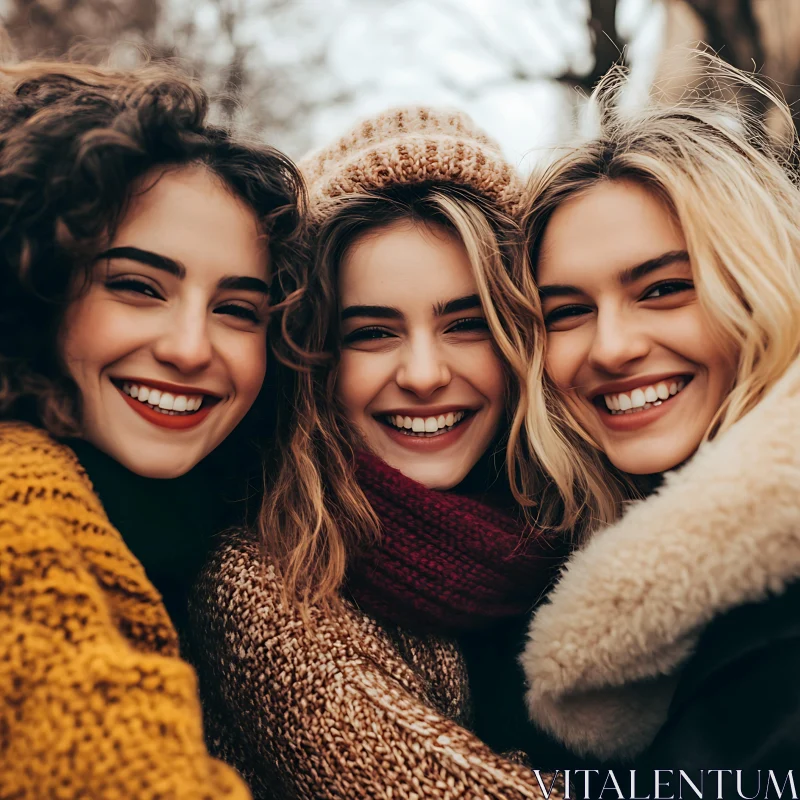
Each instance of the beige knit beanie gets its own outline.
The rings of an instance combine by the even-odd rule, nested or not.
[[[403,107],[392,109],[362,122],[333,144],[306,157],[300,164],[309,188],[309,219],[315,225],[323,221],[336,204],[336,199],[352,193],[430,182],[454,183],[470,188],[495,203],[501,210],[513,215],[519,209],[523,188],[522,180],[503,156],[497,144],[475,125],[469,116],[456,110],[425,107]]]

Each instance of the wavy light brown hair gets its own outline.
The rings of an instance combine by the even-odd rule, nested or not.
[[[313,276],[308,286],[283,316],[282,357],[297,368],[290,392],[284,396],[283,413],[290,418],[277,429],[287,435],[279,444],[281,462],[269,478],[259,521],[262,539],[284,575],[287,595],[303,605],[333,599],[342,583],[350,555],[379,537],[379,521],[353,476],[354,451],[362,445],[335,398],[340,339],[337,281],[340,265],[353,244],[366,234],[405,220],[417,225],[439,225],[456,235],[465,247],[476,279],[479,295],[500,356],[509,374],[508,418],[511,426],[505,444],[507,481],[517,501],[525,507],[537,493],[540,473],[532,468],[524,422],[531,376],[541,370],[543,329],[518,223],[474,191],[451,184],[420,185],[341,197],[314,235],[315,247]],[[281,380],[281,385],[288,388],[291,380]]]
[[[666,205],[686,238],[699,303],[711,323],[713,334],[738,354],[738,369],[733,389],[705,434],[708,439],[722,432],[748,412],[785,371],[800,352],[800,194],[793,166],[796,153],[796,138],[775,139],[765,125],[732,102],[692,93],[680,102],[665,104],[654,99],[637,113],[625,113],[618,103],[624,80],[614,72],[601,82],[591,100],[599,131],[592,139],[578,143],[531,177],[526,227],[534,270],[545,229],[557,207],[603,181],[626,180],[643,185]],[[553,478],[564,504],[563,527],[583,531],[617,520],[626,500],[638,496],[633,482],[613,468],[574,418],[547,378],[531,395],[527,426],[541,435],[533,442],[538,460]],[[694,55],[703,61],[708,83],[701,90],[723,87],[729,97],[736,97],[736,87],[759,93],[780,119],[783,131],[794,131],[790,111],[785,103],[757,80],[702,52]]]
[[[56,62],[28,62],[0,68],[0,418],[26,419],[58,436],[79,434],[80,394],[60,361],[56,335],[77,278],[86,281],[93,257],[107,246],[127,208],[136,180],[153,169],[201,165],[217,177],[229,190],[253,209],[268,240],[274,304],[305,283],[303,259],[295,259],[296,244],[303,231],[304,188],[302,178],[293,163],[275,149],[239,138],[207,121],[209,98],[194,82],[171,67],[151,65],[127,71]]]

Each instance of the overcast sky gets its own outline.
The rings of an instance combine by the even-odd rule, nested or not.
[[[276,11],[269,0],[169,0],[171,7],[193,15],[202,47],[209,56],[225,63],[227,46],[220,32],[220,8],[235,9],[240,21],[235,38],[251,48],[247,63],[251,73],[268,75],[276,64],[303,78],[288,98],[270,97],[268,103],[277,104],[308,100],[314,111],[304,117],[298,129],[273,132],[273,143],[296,158],[334,139],[363,117],[396,105],[418,103],[454,106],[464,110],[499,141],[509,159],[526,169],[537,155],[564,140],[570,131],[572,110],[565,87],[546,78],[564,71],[585,72],[593,65],[588,26],[588,0],[293,0]],[[664,29],[664,4],[659,0],[619,0],[617,24],[621,35],[628,40],[634,83],[646,89],[652,79]],[[315,56],[324,53],[324,66],[306,73]]]
[[[355,101],[326,109],[316,116],[312,131],[313,143],[320,146],[350,126],[355,118],[374,113],[394,104],[423,103],[454,105],[467,111],[499,141],[509,159],[524,166],[542,150],[561,142],[570,124],[570,107],[563,93],[572,91],[550,80],[515,80],[514,67],[544,78],[564,71],[585,72],[592,67],[591,43],[587,26],[588,4],[582,0],[407,0],[387,9],[385,3],[372,3],[372,13],[352,13],[337,35],[330,62],[342,83],[354,89]],[[646,0],[621,0],[618,13],[619,32],[631,41],[630,50],[638,82],[648,86],[661,45],[663,5]]]

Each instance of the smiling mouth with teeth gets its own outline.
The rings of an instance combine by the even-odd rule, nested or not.
[[[390,427],[404,434],[412,437],[431,438],[448,432],[464,421],[472,413],[466,410],[428,417],[413,417],[401,415],[382,415],[379,420]]]
[[[162,391],[156,388],[125,381],[115,383],[122,392],[148,406],[152,410],[170,416],[190,416],[199,411],[205,400],[212,399],[204,395],[191,395],[175,394]]]
[[[612,415],[627,415],[643,411],[659,406],[668,401],[683,390],[691,380],[691,376],[683,376],[678,378],[662,381],[649,385],[645,385],[627,392],[598,395],[594,401],[596,405]]]

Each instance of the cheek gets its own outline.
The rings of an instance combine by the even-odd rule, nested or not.
[[[77,381],[81,372],[93,368],[100,370],[136,346],[132,338],[139,338],[138,326],[132,325],[128,314],[97,297],[96,293],[90,290],[89,294],[75,301],[66,309],[59,333],[59,351],[65,367]]]
[[[568,332],[560,332],[548,335],[545,362],[545,370],[552,383],[558,388],[565,391],[577,383],[577,377],[584,360],[580,343],[575,336],[570,336]]]
[[[385,383],[381,378],[381,367],[380,358],[368,353],[344,350],[341,354],[337,371],[335,395],[344,408],[348,417],[351,421],[366,409],[367,405],[372,401]]]
[[[481,393],[501,410],[506,400],[508,389],[509,374],[495,348],[490,342],[478,359],[474,361],[471,370],[473,376],[472,383]]]
[[[707,371],[709,383],[725,393],[730,390],[735,377],[738,355],[735,346],[721,342],[715,334],[699,304],[694,304],[675,316],[668,330],[669,341],[666,336],[667,328],[662,335],[663,343]]]
[[[231,341],[225,345],[230,355],[228,361],[232,380],[238,396],[252,403],[255,399],[262,387],[266,372],[267,358],[266,336],[249,335],[236,337],[236,341]]]

